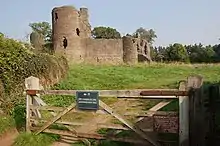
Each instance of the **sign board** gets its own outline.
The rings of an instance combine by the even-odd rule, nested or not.
[[[76,94],[77,108],[80,110],[98,110],[99,108],[99,93],[97,92],[85,92],[77,91]]]
[[[153,127],[154,131],[161,133],[179,133],[179,118],[178,114],[171,114],[167,113],[169,114],[156,115],[158,114],[153,115]]]

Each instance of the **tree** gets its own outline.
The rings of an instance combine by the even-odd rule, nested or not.
[[[199,44],[190,45],[186,46],[187,51],[189,55],[190,61],[193,63],[199,63],[204,62],[208,63],[209,62],[213,62],[214,60],[217,61],[218,59],[218,52],[215,52],[218,50],[215,50],[215,46],[207,45],[209,46],[203,46],[201,43]]]
[[[151,44],[153,43],[155,38],[157,38],[157,36],[154,30],[152,29],[150,29],[148,30],[141,27],[137,29],[133,35],[134,37],[138,37],[137,36],[138,33],[142,39],[144,39]]]
[[[157,61],[157,55],[158,51],[157,53],[157,48],[152,46],[150,46],[150,54],[152,61]]]
[[[0,37],[4,37],[4,34],[0,32]]]
[[[101,27],[95,27],[92,31],[92,37],[96,39],[117,39],[121,38],[121,34],[115,29],[114,28],[99,26]]]
[[[46,22],[38,22],[34,23],[30,23],[29,25],[32,29],[33,32],[37,32],[38,34],[42,35],[45,42],[51,42],[52,40],[52,29],[50,23]]]
[[[207,45],[209,46],[204,47],[203,52],[203,58],[204,58],[203,62],[209,63],[214,62],[215,56],[216,56],[216,52],[214,51],[212,46],[211,45]]]
[[[197,44],[185,46],[186,48],[191,62],[195,63],[195,62],[199,63],[197,62],[202,62],[203,60],[202,56],[203,54],[202,55],[203,45],[201,43],[199,44]]]
[[[215,45],[213,47],[214,52],[215,50],[215,54],[214,58],[215,62],[220,62],[220,44]]]
[[[155,61],[163,62],[164,61],[168,61],[169,59],[169,57],[167,53],[167,48],[166,47],[158,46],[159,47],[155,47],[154,51],[155,49]]]
[[[189,62],[189,58],[186,48],[181,44],[176,43],[172,45],[169,46],[169,48],[168,46],[166,50],[169,58],[167,59],[170,61],[186,62]]]

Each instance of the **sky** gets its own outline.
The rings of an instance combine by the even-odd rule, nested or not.
[[[31,32],[29,25],[29,23],[46,21],[51,23],[51,12],[54,7],[66,5],[73,5],[78,9],[81,7],[86,7],[89,9],[90,21],[92,27],[101,26],[107,26],[115,28],[124,35],[128,33],[133,33],[137,28],[142,27],[148,29],[154,29],[158,37],[155,41],[154,45],[158,46],[159,45],[166,46],[173,43],[192,44],[196,43],[209,44],[216,44],[220,42],[220,21],[219,17],[220,13],[220,0],[108,0],[110,1],[104,0],[1,0],[0,7],[0,31],[9,37],[21,40],[25,40],[25,36]]]

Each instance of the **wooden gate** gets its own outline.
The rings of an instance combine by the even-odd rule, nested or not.
[[[207,138],[206,145],[211,145],[215,146],[220,145],[220,113],[220,85],[218,84],[215,84],[208,86],[207,98],[205,104],[206,117],[207,125]]]
[[[26,90],[26,132],[34,132],[38,134],[42,132],[58,134],[68,141],[74,141],[79,140],[89,145],[91,145],[87,139],[97,139],[99,140],[106,139],[114,141],[120,141],[148,145],[159,146],[163,143],[151,135],[159,133],[174,133],[178,135],[179,139],[178,145],[183,146],[189,145],[190,137],[189,139],[190,131],[190,110],[192,110],[191,106],[194,101],[189,100],[190,94],[195,92],[190,92],[192,88],[199,88],[202,84],[202,78],[197,76],[191,76],[185,81],[181,81],[180,84],[179,89],[146,89],[124,90],[46,90],[40,89],[39,79],[34,77],[30,77],[25,80]],[[158,99],[160,102],[141,114],[127,113],[121,114],[116,111],[104,102],[98,97],[113,97],[131,99]],[[89,134],[86,132],[82,133],[76,130],[79,127],[88,126],[95,126],[99,128],[113,129],[122,131],[130,130],[136,133],[141,138],[121,137],[115,137],[115,130],[111,135],[93,134]],[[97,115],[108,114],[121,122],[116,124],[93,123],[89,118],[87,123],[78,122],[74,122],[73,113],[79,114],[80,113],[88,113]],[[47,95],[60,95],[77,96],[76,101],[67,107],[56,107],[47,105],[42,99],[41,97]],[[173,112],[165,111],[158,111],[163,107],[169,104],[173,99],[178,99],[179,107],[179,111]],[[142,119],[147,117],[153,120],[152,128],[144,129],[136,124]],[[136,122],[132,122],[125,117],[130,116],[136,117],[140,117]],[[54,124],[62,125],[62,128],[54,128]],[[65,120],[64,116],[70,117],[69,118],[73,117],[72,120]]]

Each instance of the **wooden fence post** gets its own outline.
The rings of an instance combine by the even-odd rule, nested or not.
[[[35,104],[37,103],[35,102],[34,102],[33,98],[34,94],[36,96],[37,91],[40,90],[40,86],[39,79],[35,77],[32,76],[25,79],[26,97],[26,131],[29,132],[30,132],[30,125],[31,127],[30,119],[30,115],[31,117],[33,113],[32,113],[30,109],[30,105]],[[29,92],[26,91],[32,91],[32,93],[35,93],[33,94],[32,94]],[[35,114],[40,112],[38,111],[38,109],[35,113]]]
[[[212,84],[214,85],[209,86],[208,91],[208,105],[206,105],[206,107],[208,111],[206,111],[208,115],[207,114],[208,119],[207,134],[207,145],[219,145],[218,142],[218,125],[216,119],[217,116],[219,111],[218,110],[220,95],[220,89],[218,84]]]
[[[189,144],[189,96],[180,96],[179,99],[179,146],[188,146]],[[186,81],[181,81],[179,85],[179,90],[182,91],[186,91],[187,89],[187,85]]]
[[[203,78],[200,76],[189,76],[187,82],[187,87],[190,92],[189,99],[189,145],[192,146],[204,146],[205,144],[205,131],[203,106],[202,102],[203,94],[203,87],[202,89],[203,82]]]

